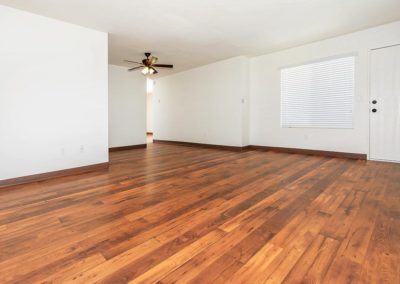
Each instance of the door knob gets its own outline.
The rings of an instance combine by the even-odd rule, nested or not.
[[[372,112],[375,113],[377,112],[377,109],[373,108],[375,109],[372,109]]]

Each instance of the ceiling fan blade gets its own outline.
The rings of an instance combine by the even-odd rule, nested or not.
[[[150,67],[154,72],[151,74],[157,74],[158,72],[155,68],[151,67]]]
[[[133,71],[144,67],[142,66],[137,66],[139,67],[134,67],[127,70],[129,71]]]
[[[152,66],[156,67],[167,68],[173,68],[173,65],[169,64],[155,64]]]

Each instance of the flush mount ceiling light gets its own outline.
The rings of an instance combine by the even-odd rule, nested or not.
[[[129,60],[123,60],[128,63],[138,64],[140,65],[129,69],[128,70],[128,71],[132,71],[141,69],[141,73],[146,76],[147,75],[157,74],[159,72],[153,67],[166,68],[173,68],[173,65],[169,64],[157,64],[157,62],[158,58],[150,55],[152,54],[148,52],[149,53],[145,53],[146,58],[142,60],[142,62],[131,61]]]

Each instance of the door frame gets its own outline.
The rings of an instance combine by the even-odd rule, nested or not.
[[[400,43],[395,43],[397,44],[392,44],[369,49],[368,52],[368,61],[367,63],[368,69],[368,114],[369,112],[368,119],[368,149],[368,153],[367,160],[375,161],[388,162],[396,163],[400,163],[400,161],[373,159],[371,157],[371,138],[372,134],[371,127],[371,119],[372,115],[371,106],[372,95],[371,90],[372,90],[371,85],[372,78],[371,77],[372,61],[371,59],[372,55],[372,51],[387,48],[398,46],[400,45]]]

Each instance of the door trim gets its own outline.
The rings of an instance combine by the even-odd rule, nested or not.
[[[387,48],[397,46],[399,46],[400,44],[399,42],[398,44],[396,44],[385,46],[374,48],[370,49],[371,51],[376,50]]]
[[[387,160],[373,159],[371,157],[371,137],[372,133],[371,129],[371,114],[372,116],[371,107],[371,102],[372,98],[371,89],[372,91],[371,84],[371,73],[372,65],[371,63],[372,51],[398,46],[400,46],[400,42],[395,44],[389,45],[368,49],[368,60],[367,65],[368,71],[367,69],[368,85],[367,89],[368,93],[368,114],[369,112],[368,119],[368,149],[368,153],[367,160],[382,162],[400,163],[400,161]]]

